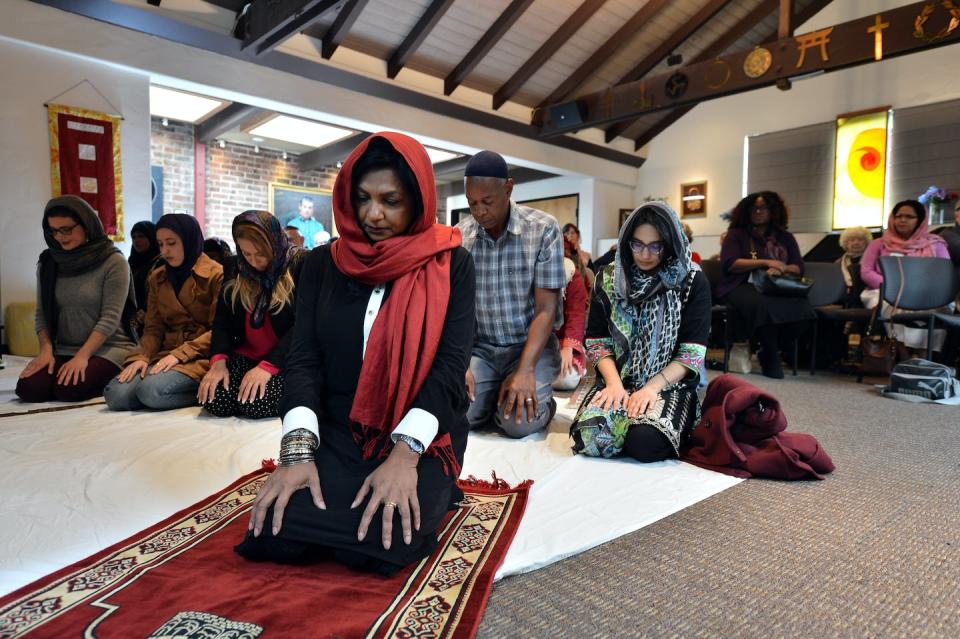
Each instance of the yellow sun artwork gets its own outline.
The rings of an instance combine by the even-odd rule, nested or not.
[[[863,226],[872,227],[881,226],[883,222],[887,156],[888,109],[868,113],[838,117],[836,133],[835,178],[833,229],[841,229],[853,226]]]

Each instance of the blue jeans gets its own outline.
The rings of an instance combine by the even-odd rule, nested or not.
[[[170,370],[154,375],[149,374],[143,379],[138,375],[126,383],[120,383],[116,377],[104,388],[104,396],[109,409],[117,411],[139,410],[145,408],[164,410],[196,405],[199,383],[188,376],[177,371]]]
[[[506,377],[516,371],[525,343],[507,346],[497,346],[477,342],[473,347],[470,368],[473,374],[475,386],[475,399],[468,408],[467,417],[471,429],[492,425],[503,430],[510,437],[520,438],[543,429],[551,420],[555,411],[555,405],[552,399],[552,384],[558,375],[560,367],[560,358],[558,342],[555,336],[551,335],[535,367],[536,389],[538,408],[536,415],[530,415],[524,407],[521,421],[517,423],[514,417],[504,419],[502,412],[498,410],[497,402],[501,386]]]

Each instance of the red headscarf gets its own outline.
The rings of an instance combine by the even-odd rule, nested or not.
[[[408,411],[430,371],[441,340],[450,294],[451,251],[462,244],[459,229],[436,224],[436,187],[432,164],[423,146],[413,138],[394,132],[372,134],[352,151],[339,172],[333,191],[333,211],[339,238],[331,247],[333,261],[341,272],[366,284],[393,282],[392,289],[371,330],[350,417],[361,428],[354,436],[363,449],[364,458],[387,454],[385,443],[392,431]],[[416,178],[424,210],[406,233],[372,243],[362,231],[351,201],[353,166],[376,138],[385,139],[406,161]],[[427,452],[440,458],[459,472],[448,433],[435,438]]]
[[[945,243],[944,239],[929,232],[927,216],[922,215],[918,226],[911,236],[905,240],[898,235],[894,227],[894,215],[898,206],[889,214],[887,226],[881,238],[882,246],[891,253],[900,253],[908,256],[931,257],[936,257],[936,245]]]

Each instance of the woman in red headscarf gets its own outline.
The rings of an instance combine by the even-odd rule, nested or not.
[[[390,574],[428,555],[436,547],[436,530],[448,510],[462,497],[455,484],[466,445],[468,399],[463,382],[469,363],[474,327],[474,267],[456,228],[437,225],[435,180],[431,163],[422,144],[397,132],[372,134],[351,153],[337,177],[332,198],[339,240],[313,250],[302,267],[293,342],[287,359],[280,464],[257,496],[246,537],[236,550],[248,559],[292,563],[326,555],[354,567]]]

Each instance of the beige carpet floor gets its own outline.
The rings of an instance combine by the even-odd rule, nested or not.
[[[914,404],[881,398],[867,384],[857,385],[852,378],[824,374],[811,377],[802,372],[799,377],[777,381],[750,374],[746,379],[780,398],[792,431],[813,433],[831,455],[838,469],[824,481],[788,482],[752,479],[632,534],[533,573],[507,578],[495,586],[478,637],[960,637],[960,407]]]

